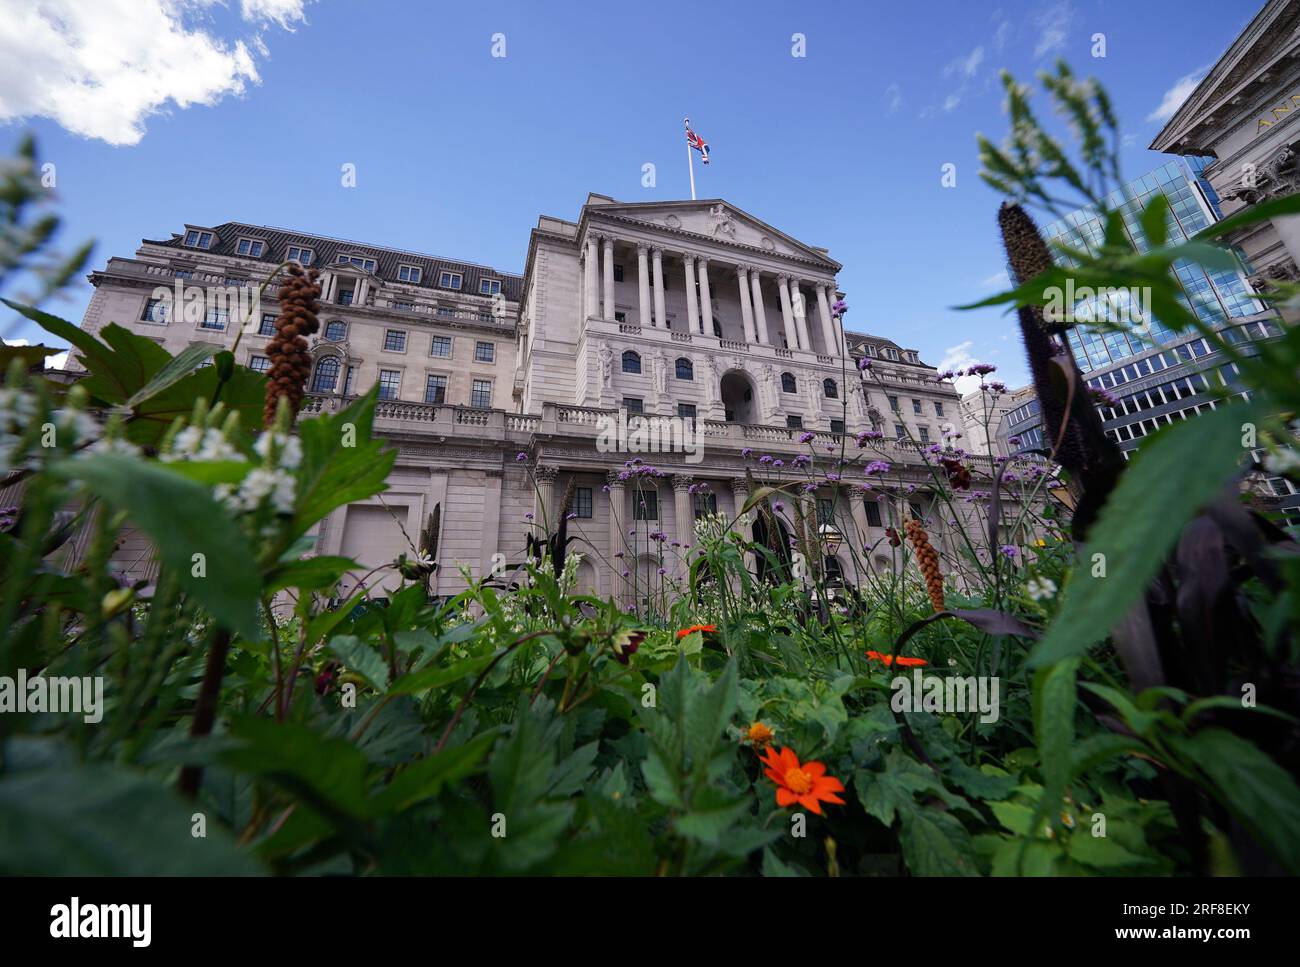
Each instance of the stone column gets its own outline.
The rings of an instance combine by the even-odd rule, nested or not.
[[[602,318],[613,322],[615,315],[613,247],[614,241],[613,237],[607,235],[602,238],[603,256],[603,263],[604,301]]]
[[[791,278],[789,284],[792,312],[801,348],[807,351],[811,351],[813,347],[809,334],[808,323],[808,304],[802,293],[799,280]]]
[[[685,292],[688,314],[688,332],[693,333],[699,331],[699,317],[697,305],[696,290],[694,271],[694,257],[688,254],[683,256],[685,287]]]
[[[584,292],[585,296],[584,319],[593,316],[599,317],[599,303],[597,273],[598,264],[597,241],[596,236],[588,235],[586,242],[586,250],[584,266]]]
[[[638,282],[639,312],[638,323],[643,326],[655,324],[651,316],[651,304],[650,283],[648,267],[648,246],[642,243],[637,243],[638,265]]]
[[[606,478],[610,500],[608,533],[609,537],[607,552],[609,580],[606,587],[606,594],[622,604],[625,600],[627,583],[621,576],[623,569],[631,567],[634,562],[629,563],[626,557],[621,558],[614,555],[625,552],[623,536],[624,520],[627,515],[624,482],[620,480],[617,471],[609,471]]]
[[[861,561],[865,559],[865,548],[870,542],[870,533],[864,500],[873,498],[868,498],[859,490],[855,487],[847,488],[845,493],[850,505],[854,527],[857,533],[853,546],[856,558]]]
[[[749,497],[749,480],[744,477],[736,477],[731,479],[731,485],[736,512],[738,516]],[[751,510],[736,522],[745,540],[752,540],[752,523],[756,512]],[[747,549],[744,554],[744,566],[751,575],[756,575],[756,558],[754,552]]]
[[[834,356],[842,355],[842,346],[837,345],[834,325],[830,312],[830,306],[827,295],[827,287],[819,283],[816,287],[819,314],[826,354]]]
[[[783,326],[787,344],[787,348],[793,350],[799,348],[799,342],[794,322],[790,295],[788,287],[790,280],[788,275],[780,275],[777,280],[778,284],[778,292],[782,313]]]
[[[686,561],[686,545],[695,543],[693,525],[693,500],[689,490],[693,482],[692,476],[679,474],[672,477],[674,492],[675,516],[676,520],[675,537],[680,546],[678,559],[673,571],[678,580],[686,580],[689,576]]]
[[[701,333],[710,336],[714,335],[710,287],[708,275],[708,259],[702,257],[697,260],[699,283],[699,295],[701,316],[700,325]]]
[[[750,293],[750,288],[748,278],[748,268],[743,265],[737,265],[737,271],[738,285],[740,298],[744,331],[746,341],[752,344],[756,342],[754,323],[754,316]]]
[[[535,490],[533,523],[539,528],[535,533],[539,536],[555,529],[557,522],[552,518],[556,512],[554,497],[554,492],[557,468],[551,465],[538,465],[534,470]]]
[[[662,250],[657,247],[651,248],[653,271],[653,284],[654,318],[655,324],[660,327],[667,328],[668,324],[666,315],[663,283]]]
[[[769,336],[761,287],[761,272],[756,268],[752,268],[750,274],[753,300],[753,309],[757,336],[759,344],[768,345],[772,344]]]

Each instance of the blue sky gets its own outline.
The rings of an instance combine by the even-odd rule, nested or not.
[[[712,165],[696,171],[699,197],[721,197],[807,243],[824,246],[845,266],[838,279],[850,303],[849,328],[889,336],[934,364],[997,363],[1003,380],[1017,386],[1026,374],[1011,322],[998,311],[956,312],[950,307],[992,293],[1004,278],[994,218],[999,198],[979,180],[975,132],[1000,140],[1006,129],[997,71],[1004,66],[1023,80],[1062,57],[1108,86],[1126,131],[1125,175],[1135,177],[1168,159],[1145,149],[1160,126],[1156,113],[1177,103],[1259,8],[1246,0],[1048,0],[995,3],[949,0],[914,3],[815,2],[499,3],[452,4],[383,0],[120,0],[47,0],[59,18],[39,20],[30,0],[0,0],[0,16],[14,27],[0,41],[0,137],[9,151],[25,129],[35,132],[43,160],[56,163],[66,249],[87,236],[97,239],[93,266],[192,223],[234,220],[288,227],[522,270],[529,230],[541,213],[573,218],[589,190],[632,201],[689,197],[682,125],[686,113],[711,146]],[[83,284],[52,311],[80,321],[91,290]],[[656,164],[657,187],[641,187],[642,165]],[[340,168],[356,165],[357,187],[341,187]],[[957,165],[957,187],[941,187],[941,168]],[[1090,56],[1096,32],[1106,35],[1106,57]],[[505,34],[505,57],[492,57],[493,34]],[[806,37],[806,57],[791,56],[795,33]],[[38,341],[43,333],[28,326],[10,334]]]

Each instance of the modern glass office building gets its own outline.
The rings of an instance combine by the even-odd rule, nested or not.
[[[1125,231],[1138,252],[1145,252],[1151,247],[1138,221],[1142,210],[1156,194],[1164,194],[1170,205],[1168,244],[1184,242],[1221,218],[1217,210],[1218,199],[1198,175],[1201,167],[1177,159],[1119,188],[1105,199],[1106,207],[1121,210]],[[1203,321],[1218,326],[1231,320],[1264,312],[1264,306],[1253,297],[1240,267],[1232,270],[1209,270],[1192,262],[1175,262],[1175,272],[1183,288],[1183,302]],[[1105,369],[1158,347],[1171,345],[1188,336],[1173,333],[1156,318],[1150,318],[1148,332],[1142,336],[1135,332],[1111,332],[1080,326],[1067,334],[1071,349],[1084,373]],[[1094,253],[1104,237],[1104,224],[1096,209],[1087,206],[1043,228],[1045,238]],[[1096,309],[1097,316],[1104,314],[1104,309]]]

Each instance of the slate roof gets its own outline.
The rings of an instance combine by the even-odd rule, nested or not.
[[[479,295],[479,281],[485,277],[502,281],[502,292],[508,300],[517,302],[521,298],[523,279],[520,274],[503,272],[478,264],[403,251],[351,241],[238,222],[228,222],[213,226],[194,225],[189,227],[214,232],[214,243],[205,250],[183,245],[184,234],[174,234],[166,240],[144,240],[148,244],[159,245],[197,254],[210,254],[246,259],[251,257],[237,254],[237,245],[240,238],[262,239],[267,243],[263,255],[255,260],[274,266],[283,260],[289,245],[309,248],[314,251],[314,265],[323,268],[336,262],[339,254],[348,254],[375,259],[377,276],[389,282],[398,283],[399,263],[421,267],[421,281],[416,287],[436,292],[451,292],[468,295]],[[439,274],[443,269],[463,274],[462,288],[458,290],[441,289],[437,284]]]

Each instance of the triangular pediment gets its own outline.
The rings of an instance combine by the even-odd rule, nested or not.
[[[722,245],[733,245],[774,255],[814,262],[835,273],[841,266],[822,249],[803,243],[733,205],[719,199],[688,201],[626,203],[609,200],[603,196],[593,195],[588,198],[586,210],[588,216],[642,224],[648,227],[710,240]]]
[[[1205,149],[1200,143],[1184,144],[1189,138],[1195,143],[1199,134],[1196,130],[1199,121],[1210,116],[1218,116],[1221,123],[1230,115],[1257,110],[1262,79],[1267,86],[1280,71],[1290,70],[1289,62],[1300,43],[1300,4],[1274,1],[1267,4],[1239,35],[1173,115],[1149,146],[1154,150],[1179,152],[1182,148]],[[1279,94],[1290,108],[1290,95],[1299,91],[1284,91]]]

